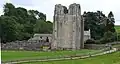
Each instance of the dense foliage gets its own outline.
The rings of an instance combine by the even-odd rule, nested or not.
[[[104,14],[100,11],[96,11],[98,12],[84,12],[83,16],[84,18],[84,26],[85,30],[89,30],[90,28],[91,34],[91,38],[95,40],[101,40],[102,42],[106,42],[115,41],[116,39],[116,32],[114,26],[114,24],[115,22],[113,13],[110,11],[111,12],[107,15],[109,16],[105,16],[105,14]]]
[[[45,14],[40,12],[36,10],[26,10],[25,8],[19,7],[16,8],[13,4],[9,3],[6,3],[4,6],[4,15],[1,15],[0,18],[0,34],[2,42],[6,42],[18,40],[26,40],[30,38],[32,36],[33,36],[34,33],[52,33],[52,24],[53,26],[52,22],[48,21],[46,21],[46,16]]]
[[[117,34],[117,40],[120,41],[120,25],[116,26],[115,27]]]

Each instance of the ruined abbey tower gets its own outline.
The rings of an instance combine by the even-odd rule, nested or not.
[[[60,4],[55,5],[54,16],[53,35],[53,39],[52,48],[61,49],[79,49],[84,47],[84,23],[81,18],[81,8],[79,4],[73,3],[75,4],[71,4],[67,10],[67,7],[64,6]]]

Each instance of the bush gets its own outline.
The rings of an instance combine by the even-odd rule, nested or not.
[[[117,40],[117,36],[116,32],[113,33],[109,31],[104,33],[104,37],[100,39],[100,42],[103,44],[110,42],[113,42]]]
[[[89,40],[86,40],[85,44],[95,44],[95,40],[91,39],[87,39]]]

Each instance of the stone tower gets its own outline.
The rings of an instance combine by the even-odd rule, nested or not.
[[[78,49],[83,48],[84,44],[84,26],[83,28],[84,24],[82,20],[81,22],[81,9],[79,4],[73,3],[75,4],[71,4],[68,9],[64,6],[60,4],[55,5],[54,16],[53,34],[53,38],[52,49],[60,49],[58,48],[63,49]]]

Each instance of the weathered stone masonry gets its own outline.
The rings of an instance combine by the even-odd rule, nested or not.
[[[79,49],[84,47],[84,29],[83,25],[84,27],[84,23],[85,22],[81,21],[81,9],[79,4],[73,3],[75,4],[71,4],[69,7],[69,9],[68,9],[64,6],[60,4],[55,5],[54,18],[53,35],[54,33],[53,39],[52,48],[60,48],[75,49]]]

